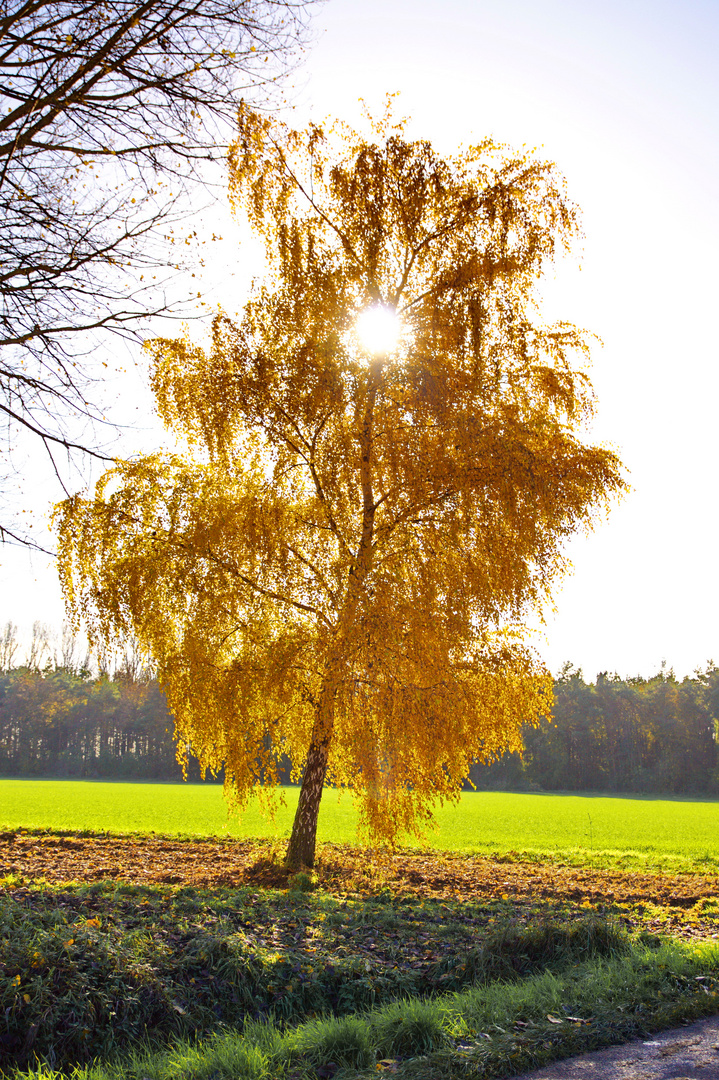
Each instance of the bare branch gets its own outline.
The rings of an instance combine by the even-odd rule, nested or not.
[[[168,279],[183,272],[180,244],[186,250],[189,193],[203,177],[204,163],[223,160],[241,99],[268,99],[307,36],[307,16],[314,0],[117,0],[110,8],[97,0],[0,0],[0,344],[0,401],[9,420],[45,442],[49,440],[82,457],[90,447],[71,433],[78,415],[85,419],[102,410],[87,405],[94,364],[82,354],[94,352],[107,332],[141,337],[151,315],[188,315],[188,303],[172,308],[165,297]]]

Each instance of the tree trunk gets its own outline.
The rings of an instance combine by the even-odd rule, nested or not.
[[[308,753],[298,804],[285,861],[288,867],[293,870],[314,866],[318,817],[328,760],[331,732],[323,731],[317,720],[314,725],[312,739]]]
[[[354,620],[363,583],[371,567],[375,507],[372,483],[371,463],[374,409],[379,379],[386,357],[376,357],[370,367],[366,401],[360,445],[360,475],[363,497],[362,520],[362,533],[357,554],[349,573],[348,591],[338,624],[335,638],[322,685],[295,818],[285,860],[286,865],[293,870],[314,865],[318,817],[333,731],[335,714],[335,697],[345,672],[345,658],[344,653],[346,638]]]

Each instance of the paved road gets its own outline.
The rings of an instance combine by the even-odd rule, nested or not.
[[[638,1041],[562,1061],[524,1075],[516,1080],[719,1080],[719,1016],[687,1026],[662,1032],[642,1041]]]

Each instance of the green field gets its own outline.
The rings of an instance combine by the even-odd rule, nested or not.
[[[446,850],[497,853],[551,854],[569,859],[673,866],[690,865],[716,869],[719,865],[719,802],[571,795],[479,792],[462,794],[461,804],[437,809],[438,830],[427,837],[430,847]],[[229,817],[219,785],[204,785],[0,779],[0,827],[38,829],[154,833],[170,835],[206,835],[282,838],[289,835],[298,789],[285,789],[287,806],[279,810],[274,824],[262,816],[255,804],[238,821],[237,814]],[[350,796],[345,793],[339,802],[335,791],[325,791],[318,830],[319,841],[356,843],[356,815]]]
[[[715,1014],[719,1006],[719,921],[715,889],[678,913],[650,875],[629,874],[631,900],[592,900],[531,885],[544,880],[540,865],[517,866],[529,888],[520,904],[501,891],[505,866],[491,867],[489,887],[436,897],[421,884],[411,892],[353,884],[350,893],[326,887],[320,870],[277,886],[136,884],[122,879],[53,883],[20,877],[15,866],[0,889],[0,998],[4,1019],[0,1072],[10,1080],[302,1080],[335,1075],[358,1080],[387,1071],[400,1080],[465,1080],[468,1075],[499,1078],[562,1058]],[[719,802],[577,795],[465,793],[459,806],[441,808],[431,844],[438,849],[492,853],[503,861],[532,857],[592,865],[591,878],[602,882],[604,866],[675,870],[719,870]],[[0,779],[0,829],[283,838],[289,831],[298,789],[286,789],[287,805],[271,826],[253,806],[241,823],[227,815],[220,786]],[[319,840],[356,843],[356,817],[350,797],[325,792]],[[349,869],[363,854],[335,851]]]

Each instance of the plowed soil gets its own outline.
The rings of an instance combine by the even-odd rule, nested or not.
[[[481,902],[494,901],[552,906],[565,904],[611,910],[652,930],[715,937],[719,928],[719,877],[714,875],[645,873],[575,867],[557,863],[520,862],[476,856],[411,853],[369,854],[364,850],[327,844],[320,850],[316,870],[319,886],[331,894],[368,896],[387,890],[394,895],[420,895],[426,899]],[[177,840],[159,837],[10,833],[0,834],[0,877],[14,876],[15,881],[90,882],[112,879],[135,884],[180,885],[206,888],[251,886],[288,887],[288,876],[268,844],[235,840]]]

